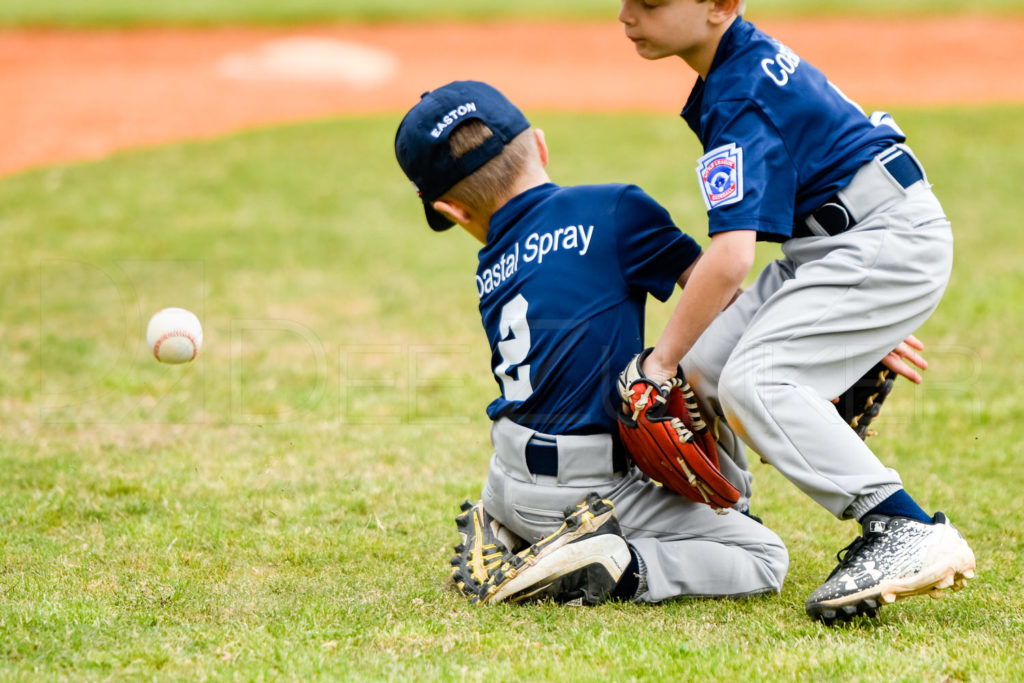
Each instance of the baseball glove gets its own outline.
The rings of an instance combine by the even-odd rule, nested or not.
[[[473,504],[467,500],[461,504],[461,513],[456,518],[456,525],[462,541],[454,547],[456,554],[449,562],[452,566],[451,585],[466,597],[475,597],[493,570],[499,566],[505,553],[516,550],[524,542],[486,513],[481,500]]]
[[[642,371],[642,362],[652,350],[648,349],[633,358],[618,377],[618,390],[623,403],[619,421],[619,433],[622,441],[637,467],[655,481],[695,502],[704,503],[721,512],[733,506],[742,496],[721,472],[715,442],[702,417],[695,397],[680,370],[660,386],[647,378]]]
[[[876,433],[868,427],[879,414],[883,402],[892,391],[897,374],[879,362],[836,400],[836,408],[842,418],[863,439]]]

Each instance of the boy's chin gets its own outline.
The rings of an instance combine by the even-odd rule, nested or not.
[[[644,59],[654,61],[668,56],[654,48],[649,44],[644,41],[634,41],[634,47],[637,54]]]

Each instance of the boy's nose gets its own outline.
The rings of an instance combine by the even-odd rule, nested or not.
[[[632,19],[631,14],[628,7],[628,0],[622,0],[620,6],[620,10],[618,14],[618,20],[622,23],[627,25],[631,23]]]

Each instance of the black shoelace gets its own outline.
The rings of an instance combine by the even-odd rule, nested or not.
[[[856,537],[852,542],[842,549],[837,552],[836,558],[839,563],[830,574],[828,578],[830,579],[836,574],[850,565],[860,549],[869,543],[874,537],[878,535],[877,533],[868,533],[863,536]]]

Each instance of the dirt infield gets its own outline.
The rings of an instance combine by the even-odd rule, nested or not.
[[[98,158],[122,148],[215,136],[241,128],[314,117],[404,110],[424,90],[457,77],[490,80],[526,107],[565,110],[613,110],[678,111],[695,76],[680,59],[650,63],[638,58],[614,21],[595,24],[510,23],[477,25],[345,26],[278,29],[151,29],[128,31],[0,31],[0,175],[43,164]],[[837,85],[867,108],[961,103],[1024,102],[1024,81],[1017,70],[1024,61],[1024,19],[961,17],[954,19],[878,23],[858,20],[758,22],[809,61],[824,70]]]

